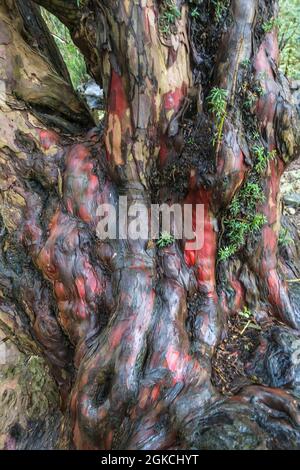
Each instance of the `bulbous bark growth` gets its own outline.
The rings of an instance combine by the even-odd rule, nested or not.
[[[61,71],[59,52],[44,42],[35,43],[34,36],[47,34],[34,3],[7,0],[0,5],[1,133],[0,137],[1,191],[1,214],[0,327],[18,343],[18,347],[44,356],[58,385],[66,418],[61,447],[84,449],[295,448],[300,446],[300,418],[298,394],[299,284],[285,281],[299,277],[297,243],[277,253],[281,211],[279,189],[281,173],[299,153],[299,124],[286,79],[279,73],[276,24],[277,2],[272,0],[231,0],[219,18],[212,1],[194,2],[199,14],[190,15],[187,1],[88,1],[78,8],[76,2],[45,0],[36,2],[58,16],[70,29],[74,42],[81,48],[90,71],[105,90],[107,109],[104,132],[91,124],[91,117],[72,89],[66,70]],[[187,250],[187,240],[159,249],[152,240],[100,240],[96,235],[98,205],[106,203],[118,204],[120,194],[127,197],[129,203],[142,202],[149,208],[151,203],[204,204],[204,244],[200,250]],[[258,347],[247,363],[248,381],[230,397],[223,397],[211,383],[211,363],[216,347],[226,335],[226,322],[247,307],[261,329]],[[222,90],[226,99],[220,115],[208,102],[212,90]]]

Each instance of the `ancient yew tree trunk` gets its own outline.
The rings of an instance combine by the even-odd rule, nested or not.
[[[282,172],[299,153],[299,122],[291,98],[288,81],[278,72],[277,2],[272,0],[193,1],[171,0],[90,0],[81,2],[58,0],[2,0],[0,6],[0,116],[1,212],[0,327],[24,351],[44,356],[59,388],[65,419],[59,446],[80,449],[300,448],[299,363],[300,284],[285,282],[300,277],[297,240],[278,251],[281,211],[279,185]],[[155,240],[100,240],[96,233],[98,205],[106,203],[118,204],[118,196],[127,196],[129,203],[155,203],[204,204],[204,245],[192,252],[184,239],[159,249]],[[69,28],[72,38],[84,55],[90,73],[103,88],[107,106],[104,129],[95,127],[89,113],[72,88],[67,71],[41,17],[38,4],[48,9]],[[245,311],[258,328],[257,347],[246,360],[247,380],[229,397],[223,396],[212,383],[212,361],[217,345],[227,337],[227,321]]]

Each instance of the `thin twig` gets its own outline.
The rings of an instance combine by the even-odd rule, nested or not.
[[[242,336],[243,334],[246,330],[250,324],[251,322],[251,320],[249,320],[246,325],[240,333]]]

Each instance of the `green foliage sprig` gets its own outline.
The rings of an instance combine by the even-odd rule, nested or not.
[[[223,130],[225,119],[227,115],[227,105],[228,91],[222,88],[214,87],[210,92],[207,99],[208,101],[209,109],[214,115],[215,119],[216,131],[213,138],[213,145],[218,144],[221,142],[223,134]]]
[[[163,0],[161,8],[161,12],[159,16],[159,29],[162,34],[170,35],[172,32],[172,27],[174,27],[176,23],[176,20],[181,18],[181,12],[180,10],[174,2],[174,0]]]
[[[223,15],[228,7],[228,1],[224,0],[212,0],[212,5],[213,3],[214,9],[215,17],[218,23],[222,19]]]
[[[256,158],[255,170],[260,174],[264,173],[267,167],[269,161],[275,158],[276,158],[277,152],[276,154],[276,150],[266,152],[263,146],[259,145],[254,145],[252,150]]]
[[[262,24],[262,28],[264,32],[264,33],[268,33],[272,31],[275,27],[279,26],[279,19],[277,18],[273,18],[268,21],[267,21]]]
[[[168,232],[167,231],[163,231],[160,236],[156,243],[159,248],[163,248],[167,246],[169,246],[173,244],[175,240],[173,236]]]
[[[227,215],[224,221],[224,227],[226,230],[227,245],[219,249],[218,257],[220,261],[225,261],[235,254],[245,243],[248,235],[254,235],[260,231],[262,227],[266,224],[267,220],[264,214],[256,212],[257,204],[264,202],[264,195],[260,184],[256,181],[248,180],[234,198],[229,206]]]

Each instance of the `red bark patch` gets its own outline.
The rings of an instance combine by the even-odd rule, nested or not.
[[[96,222],[96,214],[101,195],[98,178],[94,172],[94,166],[90,152],[88,148],[82,144],[72,146],[67,156],[66,163],[66,168],[64,178],[64,198],[67,209],[69,213],[76,215],[82,220],[87,223]]]
[[[171,91],[165,94],[164,94],[163,98],[164,108],[167,111],[171,110],[178,111],[179,107],[180,107],[181,101],[184,96],[184,91],[186,87],[184,85],[180,88],[178,87],[174,90],[176,91]]]
[[[215,294],[215,265],[217,237],[213,224],[212,214],[210,209],[210,205],[212,196],[211,191],[207,191],[203,187],[198,190],[194,190],[190,192],[185,201],[185,203],[194,205],[193,210],[193,229],[196,230],[196,204],[204,204],[204,239],[203,246],[198,250],[192,251],[185,249],[185,259],[189,267],[193,265],[197,267],[197,275],[198,283],[206,287],[207,291],[214,296]]]
[[[242,285],[241,282],[236,279],[231,279],[230,283],[235,292],[235,295],[234,304],[232,307],[232,311],[240,311],[244,303],[244,290]]]
[[[166,136],[161,136],[160,141],[159,161],[159,162],[161,166],[164,166],[166,162],[168,157],[168,153],[167,140]]]
[[[123,78],[119,75],[112,69],[110,89],[109,97],[108,102],[108,108],[110,113],[117,114],[121,121],[125,112],[128,107],[128,103],[122,79]]]
[[[38,131],[39,133],[40,140],[42,147],[44,150],[48,150],[51,146],[56,145],[58,144],[59,140],[59,136],[56,132],[49,130],[44,130],[42,129]]]

